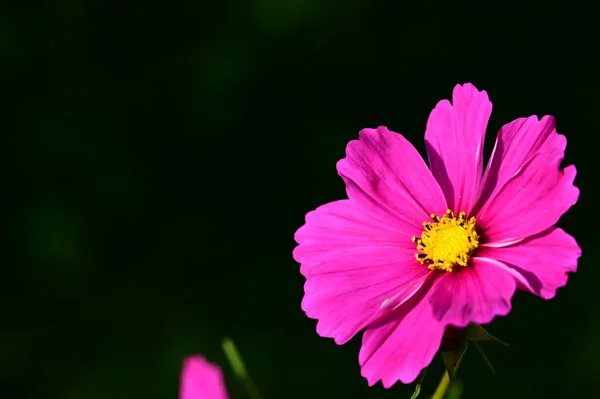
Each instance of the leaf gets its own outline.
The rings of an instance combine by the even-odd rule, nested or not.
[[[442,351],[442,357],[451,382],[452,381],[457,371],[459,365],[467,349],[467,344],[464,340],[456,349],[448,351]]]
[[[485,354],[483,350],[476,341],[472,341],[476,348],[476,349],[483,359],[484,361],[490,369],[493,375],[495,372],[494,368],[489,360]]]
[[[413,394],[410,399],[415,399],[419,396],[421,387],[421,384],[419,383],[417,383],[416,387],[415,385],[415,390]]]
[[[510,345],[488,333],[482,326],[471,322],[467,329],[467,338],[473,341],[485,341],[497,343],[509,348]]]
[[[415,387],[415,390],[413,394],[410,399],[415,399],[419,396],[422,384],[424,380],[427,370],[427,368],[426,368],[421,371],[419,378]]]
[[[447,395],[447,399],[460,399],[464,390],[464,387],[461,381],[455,380],[451,385],[448,391]]]

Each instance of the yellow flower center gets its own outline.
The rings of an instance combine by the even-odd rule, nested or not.
[[[427,264],[430,269],[436,269],[452,272],[455,266],[466,266],[471,255],[479,246],[479,237],[475,229],[475,218],[473,217],[467,220],[465,212],[461,212],[457,218],[451,210],[449,210],[440,218],[433,214],[430,215],[434,222],[423,222],[424,230],[420,238],[413,236],[413,240],[417,245],[417,250],[421,252],[416,254],[416,259],[422,264]]]

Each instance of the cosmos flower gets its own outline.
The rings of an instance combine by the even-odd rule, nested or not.
[[[187,357],[184,361],[181,377],[179,399],[228,399],[228,397],[222,372],[218,365],[210,363],[202,356],[195,355]]]
[[[432,360],[439,348],[446,326],[465,327],[471,323],[484,324],[511,311],[511,300],[516,288],[546,299],[554,297],[556,290],[567,283],[567,272],[575,272],[581,252],[574,238],[553,225],[578,200],[579,190],[572,184],[577,171],[573,165],[560,169],[567,140],[555,131],[555,119],[549,116],[518,119],[500,128],[488,166],[483,170],[483,148],[485,132],[492,106],[485,91],[478,91],[471,83],[454,87],[452,102],[441,100],[431,113],[426,126],[425,143],[429,161],[429,168],[415,148],[401,135],[383,127],[361,130],[359,138],[348,143],[345,157],[337,163],[337,170],[345,182],[348,198],[323,205],[306,215],[306,222],[294,235],[298,244],[293,254],[306,280],[302,308],[309,318],[317,319],[317,333],[342,345],[364,329],[359,358],[361,373],[371,386],[380,380],[386,389],[397,382],[411,383]]]

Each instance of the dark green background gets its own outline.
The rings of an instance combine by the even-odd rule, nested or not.
[[[597,388],[600,374],[600,328],[598,291],[596,198],[599,89],[593,9],[577,2],[471,2],[268,0],[210,2],[62,1],[2,3],[0,10],[0,160],[5,213],[0,285],[0,397],[6,398],[92,399],[177,398],[179,365],[185,354],[200,353],[223,365],[233,398],[246,397],[220,352],[220,339],[232,335],[265,398],[407,398],[413,387],[368,388],[357,363],[360,338],[342,347],[315,334],[315,324],[300,309],[304,281],[291,255],[294,231],[303,223],[304,214],[319,205],[346,196],[334,164],[361,128],[385,125],[406,135],[423,152],[423,133],[428,114],[438,100],[450,97],[454,84],[468,82],[488,91],[494,106],[489,128],[488,153],[498,128],[520,116],[552,114],[558,118],[558,130],[568,138],[566,162],[577,164],[580,201],[559,223],[577,238],[584,251],[579,271],[551,302],[518,293],[510,316],[495,320],[488,330],[514,345],[509,349],[486,345],[488,356],[498,371],[493,377],[471,351],[459,376],[465,384],[464,398],[578,398]],[[425,391],[432,390],[442,370],[434,369]]]

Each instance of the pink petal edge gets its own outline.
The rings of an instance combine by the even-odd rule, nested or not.
[[[511,306],[511,300],[516,288],[516,283],[514,277],[496,264],[486,259],[476,257],[471,259],[472,265],[452,272],[442,274],[432,289],[431,300],[434,318],[440,322],[458,327],[464,327],[473,322],[481,324],[488,324],[496,316],[503,316],[509,313]]]
[[[566,147],[566,138],[555,131],[555,119],[551,116],[543,116],[540,121],[536,115],[525,118],[519,118],[503,126],[498,133],[493,150],[485,171],[478,205],[482,205],[487,201],[512,177],[539,152],[547,152],[555,150],[564,151]]]
[[[367,379],[369,387],[381,380],[384,388],[389,388],[399,381],[406,384],[412,383],[424,368],[429,365],[440,347],[445,325],[434,318],[432,314],[430,287],[438,273],[431,273],[424,287],[398,308],[394,314],[389,317],[386,322],[377,323],[368,327],[364,334],[359,355],[359,362],[361,366],[361,375]]]
[[[478,91],[474,85],[468,83],[455,86],[453,91],[452,104],[447,100],[440,101],[432,111],[427,122],[425,137],[425,143],[432,172],[444,192],[449,208],[458,213],[463,211],[469,214],[476,201],[483,172],[483,147],[486,129],[492,109],[492,105],[485,91]]]
[[[186,358],[183,363],[183,367],[180,378],[181,382],[179,396],[180,399],[228,399],[226,388],[222,372],[219,366],[208,361],[202,356],[198,355],[194,355]]]
[[[420,235],[423,221],[427,220],[431,212],[440,214],[446,211],[447,207],[444,194],[422,158],[412,144],[401,135],[382,126],[376,129],[363,129],[359,135],[359,140],[353,140],[347,145],[345,158],[336,163],[338,172],[345,182],[348,196],[360,211],[381,222],[392,225],[409,236]]]
[[[513,274],[518,283],[520,289],[527,291],[546,299],[550,299],[554,297],[558,288],[567,284],[568,274],[577,271],[578,260],[582,252],[575,239],[560,228],[551,228],[543,233],[511,246],[496,248],[483,248],[477,256],[493,259],[502,264],[509,273]]]
[[[576,174],[576,168],[572,165],[560,171],[559,166],[562,160],[562,152],[556,151],[537,154],[500,188],[495,195],[482,208],[476,217],[481,234],[494,246],[499,246],[498,243],[506,243],[506,245],[539,233],[555,225],[563,214],[576,203],[579,195],[579,189],[573,185]]]
[[[333,338],[337,344],[344,344],[376,317],[380,317],[381,313],[398,306],[415,290],[419,283],[429,271],[414,259],[414,245],[406,235],[387,227],[359,212],[350,200],[341,200],[321,206],[307,215],[307,222],[296,232],[295,239],[299,244],[293,252],[294,259],[301,264],[301,272],[306,278],[302,308],[309,318],[318,319],[317,332],[320,336]]]
[[[537,234],[554,225],[569,208],[578,201],[579,189],[573,185],[577,170],[571,165],[560,171],[560,166],[566,146],[566,138],[556,133],[554,117],[544,116],[539,120],[535,115],[528,118],[521,118],[503,126],[498,135],[491,159],[487,166],[478,203],[474,210],[480,227],[488,240],[487,245],[496,247],[510,245],[529,236]]]

